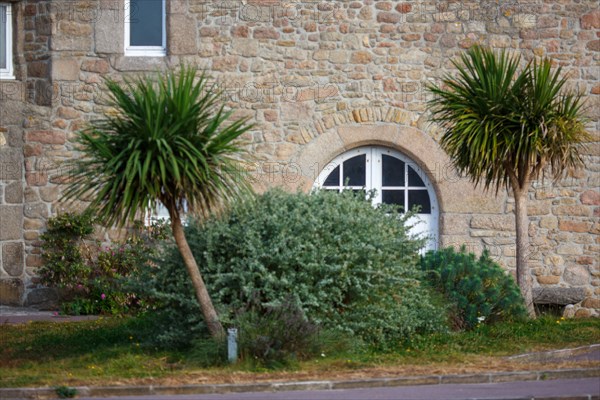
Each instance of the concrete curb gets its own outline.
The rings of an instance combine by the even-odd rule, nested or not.
[[[581,355],[589,354],[595,351],[600,351],[600,344],[595,344],[591,345],[581,346],[580,347],[564,349],[548,351],[536,352],[523,354],[507,357],[508,360],[512,360],[530,362],[546,362],[554,360],[562,360],[571,357]]]
[[[451,375],[437,375],[356,380],[325,381],[276,382],[270,383],[234,384],[183,385],[179,386],[156,386],[152,385],[136,386],[77,387],[77,396],[84,397],[139,396],[150,395],[171,395],[214,394],[250,392],[265,392],[311,390],[327,390],[406,386],[446,384],[487,383],[500,383],[505,382],[587,378],[600,377],[600,367],[589,369],[576,369],[510,372],[499,372],[483,374]],[[36,399],[50,399],[57,398],[54,388],[13,388],[11,389],[0,389],[0,399],[5,400]],[[539,397],[534,400],[556,400],[560,399],[581,400],[599,399],[598,396],[561,396],[557,397]]]

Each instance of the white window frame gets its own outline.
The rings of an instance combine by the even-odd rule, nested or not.
[[[153,222],[170,222],[170,217],[168,209],[164,206],[162,202],[158,201],[154,209],[149,209],[144,218],[144,222],[145,226],[151,226]],[[181,216],[183,226],[187,226],[189,221],[188,216],[188,210],[187,203],[184,199],[183,204],[183,213]]]
[[[130,43],[130,20],[131,0],[124,0],[124,19],[125,23],[124,30],[124,39],[125,37],[124,50],[125,56],[146,57],[162,57],[166,56],[166,0],[160,0],[162,3],[162,46],[132,46]]]
[[[439,210],[436,192],[428,176],[415,162],[405,155],[393,149],[377,146],[366,146],[347,151],[334,159],[320,172],[313,186],[315,190],[322,189],[325,181],[331,172],[345,161],[359,155],[366,154],[366,183],[364,187],[346,186],[341,181],[338,187],[327,187],[326,190],[363,189],[369,191],[376,188],[376,193],[372,200],[374,207],[382,202],[382,155],[389,155],[402,161],[416,172],[424,183],[429,196],[431,212],[427,214],[419,213],[407,220],[407,224],[412,226],[410,233],[428,238],[424,250],[432,250],[437,248],[439,233]],[[405,186],[396,188],[404,190],[405,201],[407,205],[409,190],[421,190],[425,188],[409,186],[408,173],[408,168],[405,167]]]
[[[170,216],[168,211],[166,207],[160,202],[158,202],[155,209],[149,210],[145,218],[145,226],[151,226],[152,222],[163,221],[170,221]]]
[[[0,2],[0,7],[4,7],[6,10],[6,43],[0,43],[0,51],[6,51],[6,61],[7,65],[6,68],[0,68],[0,80],[6,80],[15,79],[14,75],[13,58],[13,36],[12,11],[12,7],[11,3],[4,3]]]

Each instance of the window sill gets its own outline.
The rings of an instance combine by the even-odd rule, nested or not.
[[[162,48],[126,48],[124,55],[127,57],[166,57],[166,49]]]

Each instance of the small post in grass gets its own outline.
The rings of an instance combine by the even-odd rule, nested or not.
[[[233,364],[237,361],[238,355],[238,347],[237,342],[238,330],[235,328],[229,328],[228,331],[228,358],[229,362]]]

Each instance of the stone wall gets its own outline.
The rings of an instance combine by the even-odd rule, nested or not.
[[[237,116],[249,116],[258,126],[246,135],[257,161],[253,167],[258,189],[276,185],[309,189],[320,170],[338,154],[359,145],[377,144],[396,148],[413,158],[429,175],[436,188],[441,209],[440,246],[465,244],[478,253],[485,247],[510,271],[515,265],[513,201],[508,193],[485,194],[455,174],[437,143],[439,130],[427,122],[425,85],[453,69],[451,61],[469,46],[480,43],[522,54],[525,61],[537,56],[551,57],[570,78],[570,85],[587,96],[591,130],[596,140],[585,151],[586,169],[555,184],[550,181],[534,183],[530,195],[531,262],[536,285],[552,290],[563,287],[576,288],[579,315],[600,314],[600,246],[598,218],[600,214],[600,144],[598,140],[600,109],[600,13],[596,0],[528,0],[516,2],[470,1],[275,1],[258,0],[230,1],[168,0],[167,58],[124,57],[124,13],[122,0],[64,1],[23,1],[20,6],[25,29],[21,39],[27,68],[19,78],[23,90],[34,94],[23,98],[22,114],[8,112],[14,120],[0,121],[0,130],[21,132],[21,142],[2,146],[3,162],[21,164],[22,172],[3,175],[2,224],[22,225],[11,237],[1,238],[7,254],[21,254],[20,269],[3,260],[2,283],[17,277],[28,286],[34,285],[35,270],[40,264],[38,236],[47,216],[59,211],[57,179],[62,161],[74,156],[72,141],[75,131],[106,110],[102,89],[103,76],[119,80],[126,75],[173,68],[185,61],[206,69],[225,92]],[[18,186],[21,181],[22,201],[9,204],[9,185]]]
[[[1,246],[0,253],[0,263],[3,267],[2,271],[3,279],[0,279],[0,297],[2,301],[11,304],[20,304],[24,289],[23,285],[24,263],[24,248],[22,227],[23,223],[23,177],[22,132],[21,128],[22,116],[21,111],[22,103],[3,98],[0,110],[0,239]]]
[[[37,268],[41,265],[41,261],[38,237],[51,210],[51,202],[57,199],[45,195],[49,191],[45,165],[53,155],[49,140],[36,140],[36,133],[50,126],[54,94],[50,77],[51,65],[49,48],[51,33],[49,2],[28,2],[12,1],[15,75],[15,81],[0,81],[0,194],[0,248],[0,301],[4,304],[20,305],[28,302],[35,305],[34,296],[27,295],[38,286],[35,277]]]

